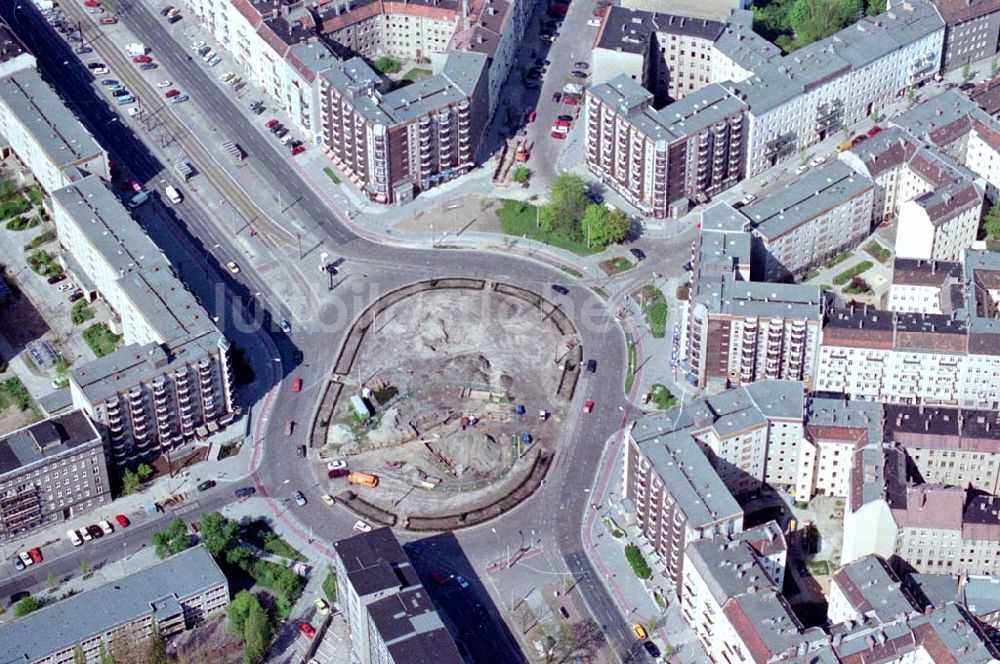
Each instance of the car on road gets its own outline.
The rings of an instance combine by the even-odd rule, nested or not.
[[[32,558],[27,551],[22,551],[17,554],[25,566],[33,565],[35,561]]]
[[[320,598],[316,598],[313,603],[317,611],[322,615],[328,615],[330,611],[329,605],[324,599]]]
[[[14,556],[13,561],[14,565],[17,571],[21,571],[25,569],[25,566],[22,560],[18,556]]]
[[[296,450],[298,458],[305,458],[307,455],[306,445],[299,445]]]
[[[826,160],[824,156],[817,155],[810,160],[809,164],[815,167],[823,164]]]
[[[51,284],[55,284],[61,282],[67,278],[65,274],[62,273],[52,276],[47,279],[47,283]]]
[[[748,194],[742,198],[739,202],[744,206],[748,205],[753,202],[757,200],[757,196],[753,194]]]
[[[304,622],[299,624],[299,630],[305,637],[310,639],[314,638],[316,633],[314,628],[308,623]]]
[[[132,62],[136,64],[144,64],[152,62],[152,57],[145,55],[132,56]]]
[[[108,520],[101,520],[98,524],[99,526],[105,534],[109,535],[113,533],[114,529]]]
[[[155,63],[146,63],[140,65],[140,69],[145,71],[146,70],[154,70],[158,68],[158,65]]]
[[[371,532],[372,526],[363,520],[359,520],[355,522],[353,528],[357,531],[363,533]]]
[[[180,91],[176,89],[172,89],[168,90],[164,93],[166,98],[172,98],[180,95]]]
[[[570,123],[573,121],[573,116],[569,115],[560,115],[557,117],[557,121],[560,121]]]
[[[34,563],[39,563],[43,562],[43,557],[40,549],[36,547],[36,548],[31,549],[28,553]]]
[[[882,131],[882,128],[876,125],[869,129],[866,133],[868,137],[873,137]]]
[[[438,571],[435,570],[430,573],[431,578],[437,585],[442,586],[446,584],[448,580],[445,576]]]
[[[327,505],[332,507],[335,503],[334,498],[328,494],[322,494],[321,497],[322,502]]]
[[[565,140],[567,136],[567,132],[561,132],[553,130],[551,133],[551,137],[560,140]]]
[[[552,100],[554,103],[558,103],[561,99],[562,97],[562,93],[560,92],[554,92],[552,96]]]
[[[591,27],[600,27],[601,25],[601,20],[598,18],[592,18],[587,20],[587,25]]]
[[[299,491],[294,491],[292,496],[297,505],[302,506],[306,505],[307,501],[304,495]]]
[[[589,359],[586,364],[586,371],[592,374],[596,373],[597,363],[596,359]]]
[[[291,392],[297,392],[301,391],[302,385],[302,378],[296,377],[293,381],[291,387]]]
[[[639,623],[634,623],[632,626],[633,631],[639,639],[643,641],[647,639],[648,635],[645,628]]]
[[[239,274],[241,270],[238,264],[234,261],[230,260],[225,263],[225,265],[228,271],[233,274]]]
[[[163,80],[156,83],[156,87],[162,89],[171,87],[174,83],[170,80]]]
[[[206,491],[216,486],[216,482],[213,480],[206,480],[197,485],[197,490],[200,492]]]
[[[571,72],[571,76],[578,78],[587,78],[588,74],[585,72],[579,70],[575,70]]]
[[[810,167],[809,164],[803,164],[796,168],[795,173],[797,175],[801,175],[808,171]]]
[[[642,249],[636,248],[631,248],[630,253],[638,260],[636,261],[641,261],[645,259],[646,255]]]
[[[279,328],[286,334],[290,334],[292,331],[290,323],[284,318],[279,320]]]
[[[328,478],[333,479],[350,476],[350,471],[346,468],[336,468],[328,471]]]
[[[454,577],[459,585],[463,589],[468,589],[470,586],[469,582],[461,575],[456,575]]]
[[[551,287],[552,290],[557,293],[563,295],[567,295],[569,292],[568,288],[554,283]]]
[[[586,414],[590,414],[594,407],[594,400],[587,400],[583,407],[583,412]]]
[[[340,459],[328,461],[327,464],[327,470],[333,470],[345,468],[348,466],[346,460]]]
[[[256,493],[255,487],[242,487],[235,490],[234,494],[236,498],[243,499],[248,498]]]
[[[576,62],[574,66],[579,69],[583,69],[584,70],[589,69],[589,63],[581,61],[582,62]]]
[[[643,646],[646,651],[652,658],[656,659],[660,657],[661,653],[659,649],[656,644],[651,641],[643,641]]]

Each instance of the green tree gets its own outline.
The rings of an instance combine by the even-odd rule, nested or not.
[[[166,642],[157,624],[154,620],[153,625],[153,632],[146,642],[141,661],[145,664],[171,664],[172,660],[167,652],[166,646]]]
[[[512,176],[515,182],[522,184],[527,183],[531,174],[531,169],[523,165],[515,168]]]
[[[228,519],[219,512],[208,512],[201,516],[198,523],[202,542],[213,557],[219,558],[221,554],[233,547],[240,547],[237,540],[238,530],[238,524],[234,521]]]
[[[41,603],[34,597],[29,595],[16,603],[14,607],[14,617],[19,618],[27,615],[41,608]]]
[[[187,531],[187,527],[182,520],[178,518],[173,521],[165,530],[154,532],[151,536],[151,541],[155,546],[157,555],[162,559],[174,554],[180,553],[191,546],[191,539]]]
[[[138,490],[140,483],[139,475],[130,469],[125,469],[125,470],[121,477],[121,496],[127,496],[133,494]]]
[[[543,216],[548,216],[553,227],[564,227],[571,228],[577,226],[582,218],[589,203],[586,186],[581,176],[569,173],[562,173],[556,177],[550,190],[549,201],[542,209]]]
[[[803,46],[831,35],[846,25],[855,22],[862,13],[862,0],[794,0],[788,11],[788,22],[795,35],[797,46]]]
[[[244,629],[244,664],[258,664],[263,661],[272,637],[273,628],[267,614],[260,605],[251,605],[247,614]]]
[[[108,649],[104,641],[101,641],[98,652],[98,664],[116,664],[114,656]]]
[[[991,238],[1000,238],[1000,201],[991,206],[984,218],[983,227],[987,236]]]
[[[140,481],[144,482],[150,478],[156,472],[151,465],[144,463],[140,463],[137,468],[137,474]]]
[[[907,91],[907,99],[910,104],[916,103],[917,95],[916,90],[910,87]]]
[[[242,590],[234,597],[227,608],[228,626],[229,632],[242,639],[244,634],[247,617],[252,607],[260,607],[259,602],[256,596],[246,590]]]
[[[87,664],[86,657],[82,648],[79,644],[74,648],[73,659],[73,664]]]
[[[964,81],[968,81],[972,77],[972,73],[970,64],[966,63],[962,69],[962,77]]]
[[[47,577],[47,583],[51,590],[55,588],[57,584],[57,580],[54,574],[50,571]]]
[[[886,0],[868,0],[866,11],[867,16],[874,16],[886,12]]]
[[[594,246],[605,247],[609,244],[620,242],[625,238],[629,227],[629,218],[622,210],[610,209],[603,205],[593,204],[587,207],[581,223],[581,229],[589,247]]]
[[[1000,68],[1000,61],[997,57],[993,57],[990,62],[990,67],[991,77],[995,76]]]
[[[337,577],[332,565],[328,565],[328,574],[323,582],[322,587],[328,601],[332,606],[337,600]]]
[[[81,560],[80,565],[81,572],[85,575],[87,575],[91,568],[91,564],[86,560]]]

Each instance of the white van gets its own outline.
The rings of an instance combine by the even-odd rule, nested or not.
[[[74,547],[83,545],[83,542],[79,535],[74,530],[68,530],[66,534],[71,543]]]
[[[183,198],[179,191],[171,185],[167,185],[165,188],[165,192],[167,197],[170,202],[174,204],[178,204],[182,202]]]

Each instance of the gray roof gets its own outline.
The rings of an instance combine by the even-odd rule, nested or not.
[[[867,555],[844,566],[833,575],[832,582],[838,585],[852,607],[862,616],[873,615],[884,623],[907,615],[914,612],[914,608],[901,589],[901,584],[882,559],[874,555]]]
[[[879,403],[845,399],[841,397],[832,397],[810,396],[806,401],[805,425],[865,429],[869,443],[880,443],[884,441],[883,420],[883,406]]]
[[[35,661],[57,651],[68,648],[108,629],[151,613],[155,604],[159,613],[178,608],[175,599],[183,599],[220,585],[228,586],[226,578],[209,553],[200,545],[169,558],[133,575],[54,603],[19,619],[0,625],[0,664],[11,664]]]
[[[392,655],[393,661],[410,664],[461,664],[463,659],[431,600],[422,585],[402,591],[367,604],[367,608],[371,622]]]
[[[103,153],[103,149],[77,119],[51,88],[34,69],[24,69],[0,80],[0,100],[27,130],[45,153],[49,160],[60,168],[65,168],[93,158]]]
[[[741,212],[755,224],[755,234],[765,239],[771,241],[794,230],[800,226],[860,196],[874,187],[874,183],[841,161],[835,161],[830,164],[809,172],[778,191],[743,208]]]
[[[818,286],[809,285],[743,281],[730,274],[699,278],[697,295],[692,298],[693,304],[701,304],[713,312],[743,317],[757,317],[817,321],[821,320],[822,293]]]
[[[419,580],[409,559],[390,529],[384,526],[367,533],[362,533],[334,542],[334,547],[355,590],[362,597],[371,594],[393,589],[399,590],[419,585]]]
[[[997,289],[1000,285],[1000,252],[966,250],[964,257],[964,277],[966,284],[978,284],[974,286],[967,286],[965,290],[965,310],[968,316],[968,325],[970,333],[974,335],[990,335],[984,340],[985,344],[1000,344],[1000,340],[992,336],[1000,333],[1000,319],[985,314],[985,310],[977,302],[982,299],[982,288]]]
[[[103,445],[103,440],[87,416],[79,409],[36,423],[9,433],[0,438],[0,481],[7,479],[8,474],[15,475],[24,469],[42,461],[48,461],[74,451],[78,448],[90,444]]]
[[[629,9],[611,5],[604,19],[602,28],[598,36],[597,47],[617,51],[645,54],[650,42],[656,33],[694,37],[715,41],[723,31],[725,24],[721,22],[702,18],[695,18],[649,11]]]
[[[778,590],[750,545],[746,542],[739,540],[733,541],[721,534],[712,538],[693,541],[686,546],[685,554],[708,586],[709,592],[721,607],[728,599],[746,594],[751,587],[759,591],[767,589]]]

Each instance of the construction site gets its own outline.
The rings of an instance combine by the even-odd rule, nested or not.
[[[530,473],[542,449],[555,447],[579,371],[580,350],[575,332],[559,311],[538,295],[500,285],[468,281],[460,287],[437,287],[411,294],[383,308],[369,320],[349,373],[341,376],[336,403],[318,455],[321,462],[344,460],[351,470],[378,476],[379,488],[358,490],[364,500],[386,509],[399,507],[411,513],[440,514],[432,504],[454,510],[457,502],[471,504],[515,488]],[[331,494],[348,488],[347,479],[328,479]],[[316,471],[326,473],[325,464]]]

